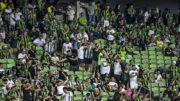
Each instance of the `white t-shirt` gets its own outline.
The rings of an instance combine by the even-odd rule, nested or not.
[[[114,75],[121,75],[122,71],[122,69],[120,63],[115,62],[114,65]]]
[[[64,93],[63,96],[64,101],[72,101],[72,99],[71,99],[73,96],[72,92],[67,92],[69,93]]]
[[[69,47],[72,48],[72,43],[69,42],[67,45],[67,43],[63,43],[64,54],[67,54],[67,51],[72,49],[67,48]]]
[[[72,8],[71,10],[67,11],[68,19],[69,21],[73,21],[75,12]]]
[[[162,79],[162,77],[160,73],[157,77],[158,78],[154,81],[158,84],[161,82],[158,80]]]
[[[16,23],[14,19],[15,19],[15,15],[14,14],[10,14],[10,25],[15,26]]]
[[[57,57],[51,57],[52,62],[56,64],[59,60],[59,57],[55,56]]]
[[[121,90],[122,92],[126,91],[125,88],[122,88]]]
[[[4,72],[5,70],[2,68],[0,68],[0,72]]]
[[[112,90],[117,90],[116,86],[115,88],[114,86],[119,84],[115,83],[117,82],[109,82],[108,86],[109,84],[109,86],[113,86],[113,87]]]
[[[137,83],[137,75],[135,76],[130,78],[130,82],[134,82]],[[136,70],[133,70],[129,71],[130,76],[131,75],[134,75],[138,73],[138,71]]]
[[[40,38],[38,38],[34,40],[33,43],[38,46],[42,46],[46,43],[45,39],[42,38],[40,41]]]
[[[21,12],[17,12],[16,14],[15,12],[15,18],[17,21],[21,19],[20,16],[23,14]]]
[[[20,53],[18,55],[18,59],[21,59],[26,57],[28,55]]]
[[[107,30],[106,33],[108,33],[107,39],[110,41],[113,41],[114,40],[114,36],[110,33],[114,33],[113,34],[115,33],[114,29],[110,29],[112,30]]]
[[[113,41],[114,40],[114,36],[112,34],[108,34],[107,38],[109,41]]]
[[[165,36],[164,41],[166,43],[170,43],[170,38],[169,40],[170,36]]]
[[[3,91],[3,94],[7,94],[8,90],[7,92],[6,86],[4,86],[2,87]]]
[[[136,70],[138,71],[140,69],[139,64],[134,65],[136,66]]]
[[[85,34],[81,36],[85,38],[82,38],[82,42],[86,41],[84,40],[86,37],[86,40],[89,40],[88,34],[87,33],[83,33]]]
[[[19,53],[18,55],[18,59],[22,59],[21,63],[22,61],[22,63],[26,63],[27,54],[25,54]]]
[[[1,32],[0,31],[0,35],[4,40],[6,36],[5,34],[5,31]]]
[[[113,86],[118,84],[115,82],[108,82],[110,83],[107,85]]]
[[[12,88],[14,84],[13,80],[8,80],[8,82],[7,82],[10,88]]]
[[[148,20],[150,15],[148,11],[147,10],[144,14],[144,22],[147,22]]]
[[[5,9],[5,13],[11,13],[12,11],[12,9]]]
[[[80,59],[84,59],[84,47],[82,45],[78,50],[78,58]]]
[[[109,25],[109,21],[108,20],[104,20],[104,27],[108,27]]]
[[[148,35],[150,36],[154,34],[156,32],[153,30],[149,30]]]
[[[66,86],[60,85],[62,86],[57,86],[57,94],[64,94],[63,88]]]
[[[108,63],[107,63],[106,59],[103,58],[101,65],[101,74],[105,74],[108,73],[109,75],[110,71],[110,66],[107,66]]]
[[[82,34],[80,33],[78,33],[76,37],[77,38],[77,42],[81,42],[82,38]]]
[[[0,25],[3,25],[2,15],[0,15]]]
[[[110,29],[112,30],[108,30],[105,32],[109,34],[112,33],[114,34],[115,33],[114,29]]]

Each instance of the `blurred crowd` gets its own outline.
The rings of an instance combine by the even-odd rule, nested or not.
[[[45,0],[34,0],[32,3],[27,0],[23,0],[23,7],[17,7],[12,0],[1,0],[0,3],[0,95],[1,101],[74,101],[144,101],[147,99],[161,101],[178,101],[180,98],[180,82],[179,84],[180,76],[179,74],[180,70],[180,12],[173,12],[169,9],[160,10],[159,8],[143,9],[136,9],[133,4],[127,4],[127,8],[121,8],[121,4],[117,4],[114,8],[102,2],[94,2],[82,3],[78,4],[86,11],[80,13],[79,17],[77,17],[77,8],[75,3],[68,4],[64,3],[60,4],[55,3],[51,3]],[[143,63],[136,63],[135,57],[144,52],[148,51],[150,48],[154,48],[163,57],[168,57],[172,60],[161,68],[156,68],[153,72],[147,64],[147,68],[142,66]],[[165,89],[160,97],[154,97],[152,91],[149,87],[150,84],[157,84],[158,86],[165,80]],[[114,94],[111,98],[105,98],[105,94]],[[77,92],[80,92],[82,96],[78,97]],[[157,58],[160,57],[157,52]],[[138,58],[143,61],[142,57]]]

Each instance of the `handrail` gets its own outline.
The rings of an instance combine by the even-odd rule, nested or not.
[[[152,100],[152,82],[148,83],[150,84],[150,101]],[[151,77],[151,74],[154,74],[154,72],[150,72],[149,75]],[[149,79],[151,80],[151,78]]]

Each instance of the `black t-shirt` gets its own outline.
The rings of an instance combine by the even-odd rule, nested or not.
[[[64,13],[60,11],[55,11],[55,15],[64,15]]]
[[[59,79],[64,80],[66,80],[65,76],[62,74],[62,71],[59,71]],[[65,72],[64,73],[67,77],[67,73]]]
[[[11,40],[11,47],[13,48],[17,48],[18,42],[18,38],[13,36]]]
[[[30,58],[31,57],[35,58],[36,54],[35,56],[35,51],[30,50],[29,49],[28,54],[30,54]]]
[[[172,54],[167,54],[167,52],[172,52],[172,49],[168,47],[165,49],[165,55],[168,56]]]
[[[16,74],[18,77],[24,77],[25,75],[25,70],[21,69],[17,69]]]
[[[77,66],[78,64],[78,60],[71,60],[70,58],[76,59],[74,58],[78,57],[74,54],[70,55],[66,55],[68,56],[66,57],[70,63],[70,66]]]
[[[30,92],[32,91],[28,90],[23,89],[23,100],[28,101],[32,101],[32,95],[31,97]]]
[[[180,67],[180,61],[177,61],[176,64],[177,67]]]
[[[172,95],[173,92],[169,90],[165,90],[164,93],[164,97],[166,93],[167,95],[168,93],[169,98],[170,97],[171,99]]]
[[[117,26],[119,28],[125,28],[125,26],[124,25],[119,23]]]
[[[34,77],[36,74],[36,73],[35,69],[31,66],[30,68],[29,66],[28,72],[32,73],[31,74],[31,78],[34,79]]]
[[[93,60],[98,61],[98,59],[99,51],[96,51],[94,48],[93,53]]]

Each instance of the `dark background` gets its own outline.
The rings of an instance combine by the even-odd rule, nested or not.
[[[102,3],[106,3],[105,2],[112,7],[115,7],[116,5],[116,4],[120,3],[123,9],[124,8],[125,8],[127,3],[133,3],[135,6],[135,8],[153,8],[158,7],[162,10],[166,8],[170,8],[173,12],[177,12],[177,10],[178,10],[180,6],[179,7],[180,3],[180,0],[78,0],[83,2],[94,1],[101,1]],[[62,1],[66,2],[71,1],[77,1],[75,0],[59,0]]]
[[[162,10],[164,10],[166,8],[170,8],[174,13],[177,12],[178,9],[180,9],[180,0],[78,0],[84,2],[95,1],[100,1],[101,3],[105,3],[111,6],[111,7],[115,7],[119,2],[121,4],[121,8],[125,8],[127,3],[133,3],[135,8],[143,8],[141,9],[148,8],[155,8],[157,7],[161,9]],[[77,0],[47,0],[45,1],[55,2],[53,1],[58,2],[73,3],[74,3],[74,5]],[[25,1],[23,0],[12,0],[17,2],[20,1]],[[35,0],[28,0],[31,1],[37,1]],[[16,3],[17,5],[20,3]]]

